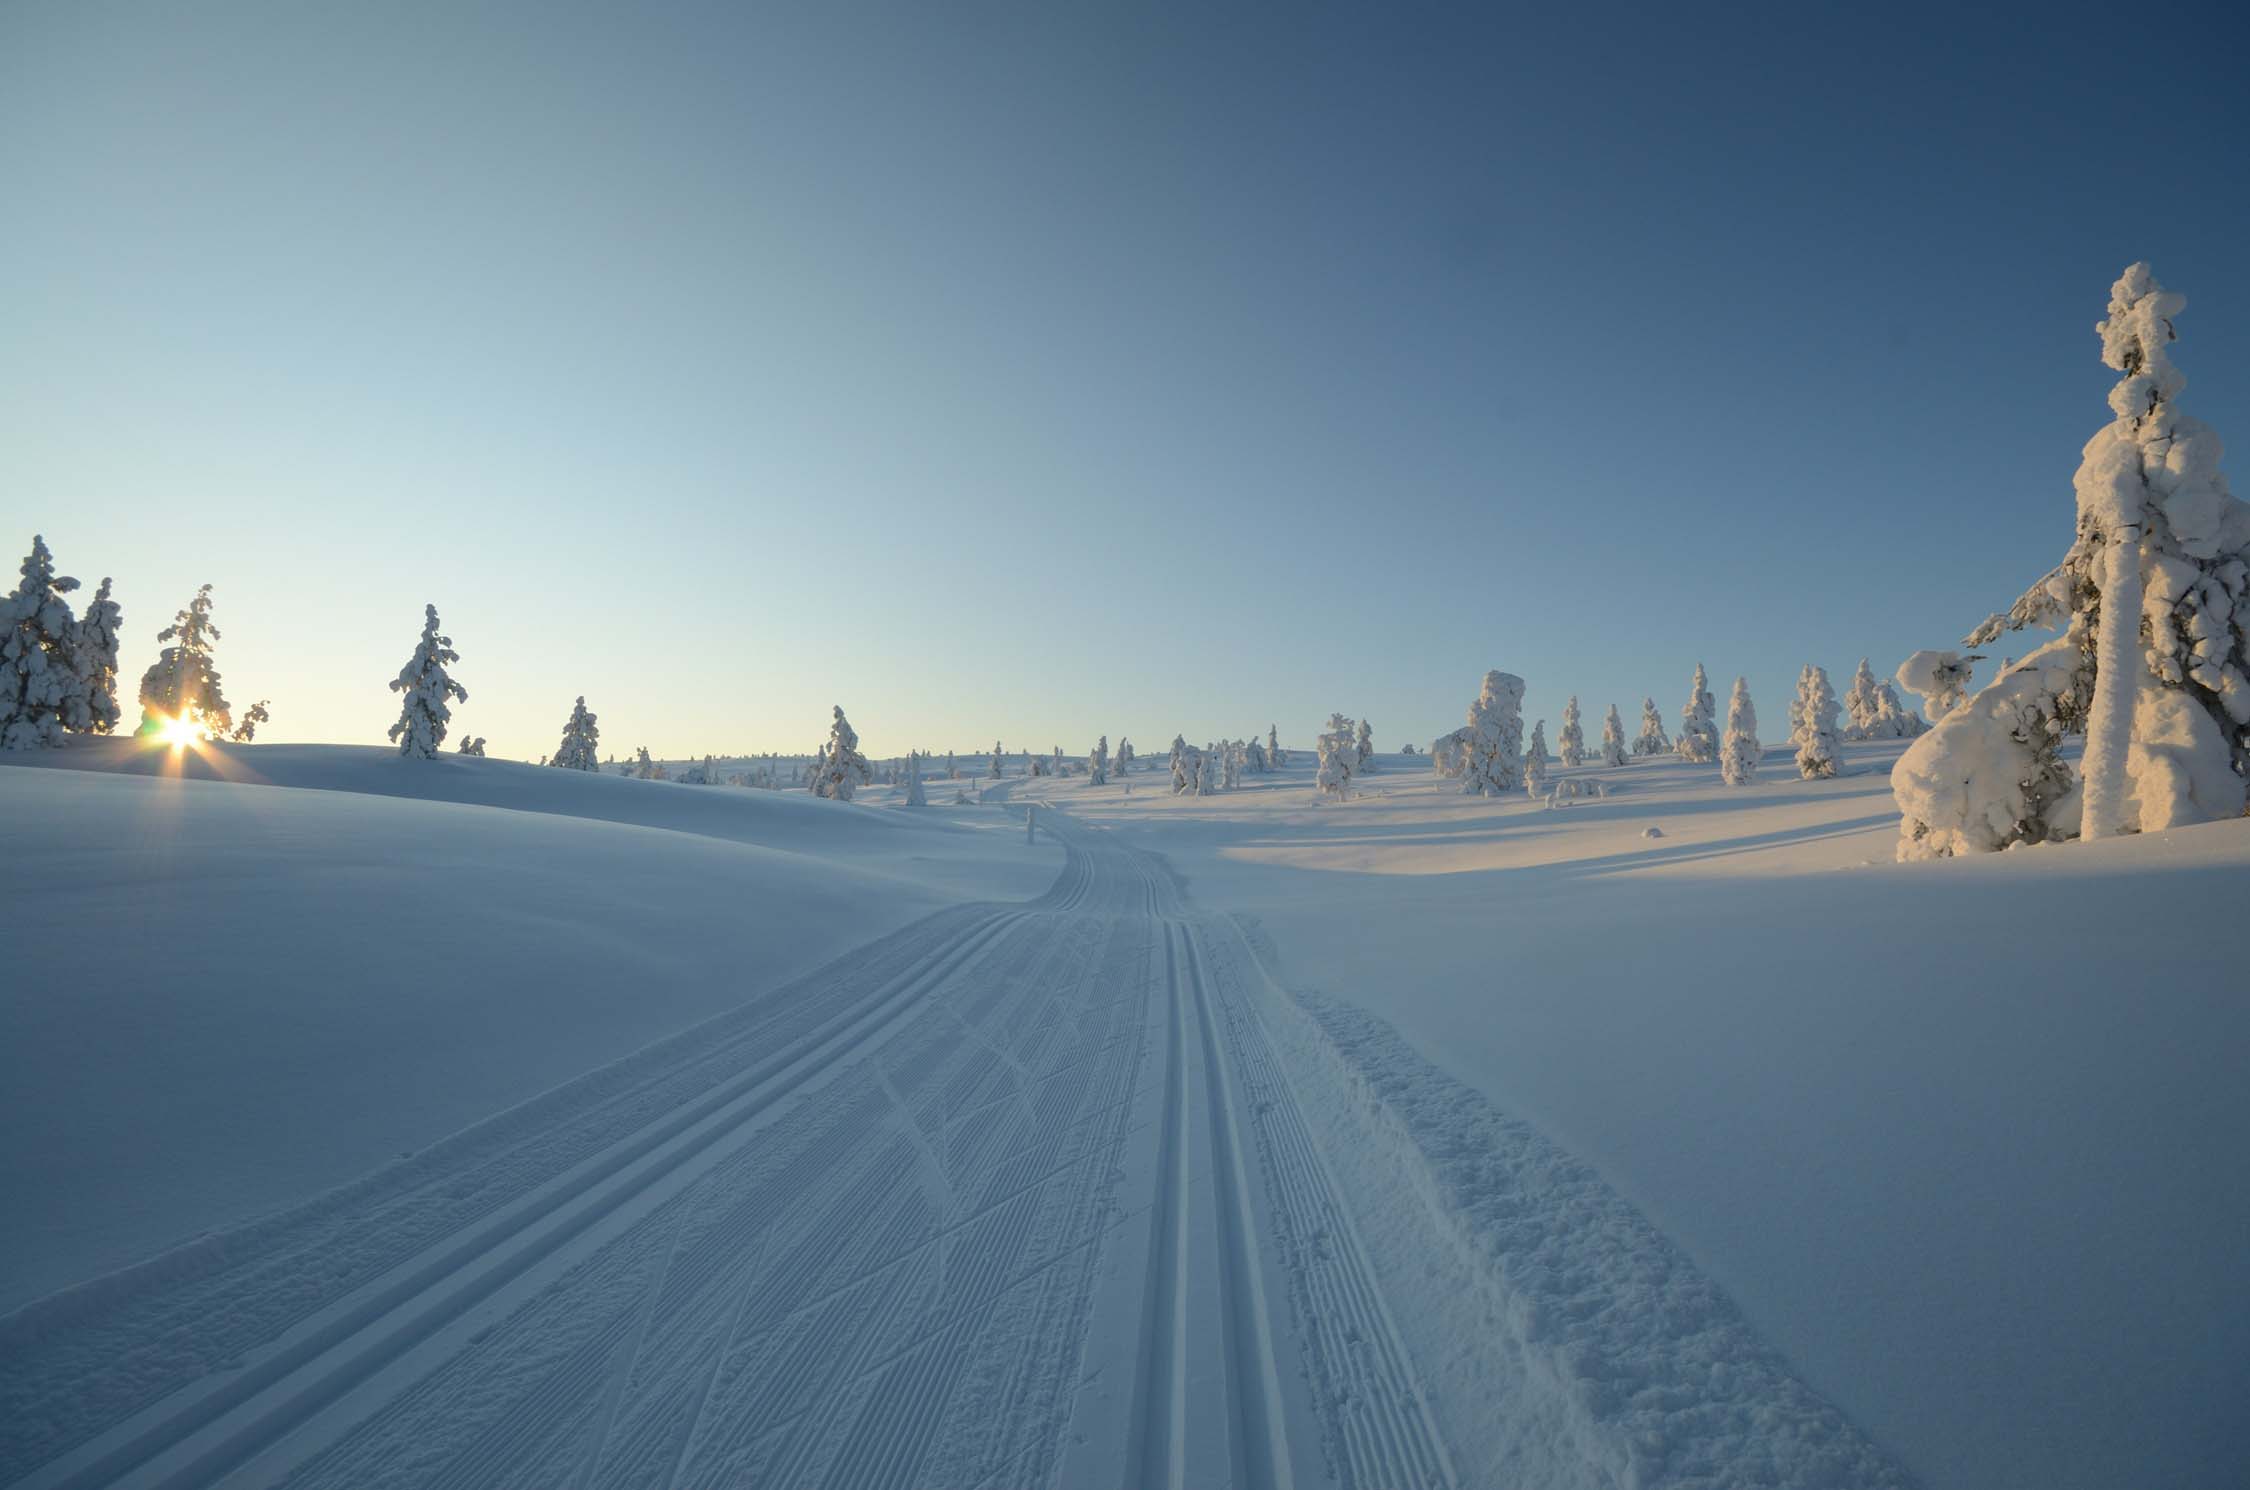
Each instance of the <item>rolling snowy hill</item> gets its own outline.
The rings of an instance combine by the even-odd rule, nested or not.
[[[0,1484],[1138,1484],[1789,1484],[2026,1487],[2223,1483],[2238,1453],[2240,1361],[2250,1357],[2240,1072],[2250,1052],[2236,916],[2250,878],[2250,824],[2232,823],[1936,865],[1893,865],[1888,745],[1849,745],[1838,778],[1799,782],[1776,749],[1747,788],[1672,759],[1554,772],[1607,790],[1566,808],[1468,798],[1421,760],[1384,755],[1348,802],[1321,801],[1307,758],[1212,797],[1173,797],[1157,761],[1121,781],[1009,778],[984,805],[907,810],[883,787],[852,803],[328,747],[253,747],[180,760],[116,741],[0,764],[7,896],[31,910],[0,1005],[0,1202],[10,1214],[0,1318]]]

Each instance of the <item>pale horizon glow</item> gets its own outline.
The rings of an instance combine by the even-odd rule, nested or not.
[[[0,544],[11,567],[41,531],[66,575],[117,582],[127,697],[174,613],[212,582],[219,668],[236,711],[270,698],[264,742],[384,743],[426,602],[461,653],[455,727],[520,760],[552,752],[576,696],[598,715],[605,757],[808,752],[841,703],[871,754],[1064,748],[1264,734],[1305,749],[1331,710],[1369,718],[1384,751],[1457,727],[1487,667],[1527,678],[1526,721],[1655,700],[1674,727],[1698,660],[1721,701],[1741,673],[1775,733],[1796,672],[1946,646],[2056,562],[2071,540],[2070,470],[2107,413],[2093,327],[2115,274],[2138,258],[2183,293],[2184,409],[2250,442],[2250,196],[2239,188],[2250,101],[2235,75],[2250,28],[2234,7],[2167,12],[2156,62],[2103,11],[1641,14],[1508,13],[1054,11],[1029,7],[277,7],[221,5],[10,8],[0,15],[0,266],[13,312],[0,346]]]

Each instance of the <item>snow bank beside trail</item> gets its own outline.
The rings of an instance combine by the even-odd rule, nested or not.
[[[1065,805],[1169,856],[1200,908],[1255,916],[1277,948],[1280,978],[1382,1017],[1419,1056],[1586,1163],[1711,1277],[1806,1380],[1929,1485],[1995,1490],[2228,1483],[2241,1459],[2241,1364],[2250,1358],[2250,1282],[2240,1263],[2250,1225],[2250,1110],[2240,1096],[2250,1045],[2241,908],[2250,879],[2250,823],[2234,822],[1935,864],[1895,865],[1887,773],[1903,742],[1844,745],[1839,778],[1723,788],[1712,766],[1644,765],[1582,773],[1612,784],[1610,798],[1561,812],[1467,798],[1433,775],[1380,777],[1385,795],[1319,806],[1305,774],[1192,805],[1085,791]],[[2158,955],[2133,927],[2207,927]]]
[[[1543,1485],[1797,1485],[1905,1488],[1910,1479],[1833,1406],[1809,1390],[1709,1279],[1590,1168],[1421,1058],[1381,1020],[1336,1001],[1304,994],[1277,1021],[1311,1026],[1292,1040],[1298,1078],[1373,1141],[1331,1147],[1366,1159],[1345,1181],[1362,1213],[1385,1215],[1384,1230],[1429,1229],[1437,1248],[1408,1248],[1411,1257],[1445,1256],[1446,1276],[1413,1279],[1396,1306],[1428,1337],[1462,1329],[1462,1310],[1480,1310],[1481,1351],[1432,1363],[1431,1397],[1457,1455]]]
[[[403,761],[384,752],[331,747],[249,747],[222,757],[271,781],[379,781],[514,798],[520,811],[337,790],[286,790],[113,771],[0,767],[0,902],[11,907],[9,971],[0,992],[0,1276],[0,1311],[350,1178],[695,1022],[754,998],[858,945],[950,903],[1035,896],[1051,883],[1060,854],[993,813],[956,813],[950,823],[769,794],[641,783],[490,761]],[[769,836],[783,847],[572,815],[590,799],[597,808]],[[129,747],[32,755],[65,763],[164,757]]]

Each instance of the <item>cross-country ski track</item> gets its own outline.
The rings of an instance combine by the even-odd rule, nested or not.
[[[1851,1425],[1790,1378],[1689,1266],[1592,1177],[1487,1109],[1435,1135],[1417,1105],[1383,1095],[1403,1056],[1274,985],[1249,929],[1198,912],[1161,857],[1047,809],[1038,818],[1068,849],[1057,883],[1037,901],[948,909],[852,953],[786,989],[621,1060],[299,1208],[184,1247],[0,1319],[0,1484],[17,1487],[374,1486],[1426,1486],[1658,1482],[1688,1466],[1820,1463],[1835,1484],[1901,1482]],[[1434,1150],[1466,1135],[1490,1136],[1489,1173],[1522,1179],[1526,1206],[1578,1238],[1558,1303],[1552,1255],[1525,1275]],[[1631,1410],[1635,1383],[1666,1394],[1654,1417]],[[1681,1296],[1694,1306],[1684,1331],[1664,1312]]]

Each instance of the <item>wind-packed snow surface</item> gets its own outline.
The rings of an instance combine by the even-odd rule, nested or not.
[[[2237,1448],[2243,1235],[2240,946],[2177,951],[2160,987],[2125,975],[2136,948],[2090,940],[2067,958],[1994,957],[2015,923],[2095,924],[2075,907],[2208,918],[2238,901],[2250,847],[2240,825],[1934,866],[1888,865],[1887,744],[1842,746],[1837,777],[1720,786],[1716,766],[1652,762],[1562,774],[1609,784],[1564,811],[1462,789],[1407,755],[1323,794],[1312,759],[1204,794],[1015,776],[957,809],[904,809],[911,784],[869,785],[853,803],[371,751],[266,746],[179,758],[124,742],[72,746],[0,774],[0,811],[33,834],[5,890],[58,932],[31,996],[8,990],[1,1076],[10,1216],[68,1214],[38,1188],[83,1169],[207,1234],[118,1270],[46,1232],[21,1254],[54,1275],[0,1325],[0,1485],[1827,1486],[2221,1483]],[[223,1201],[232,1175],[289,1189]],[[117,1247],[133,1216],[87,1222]],[[1329,764],[1357,752],[1338,716]]]

